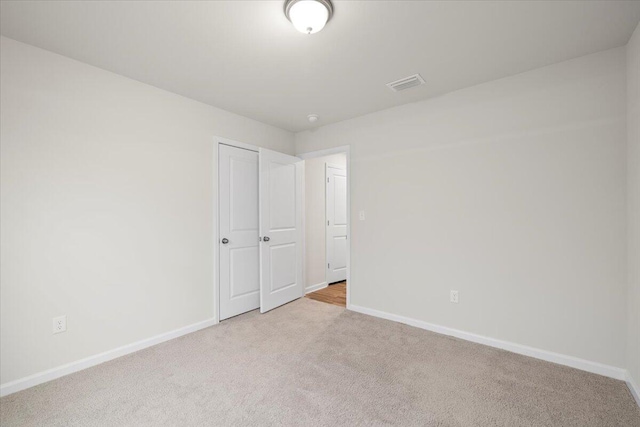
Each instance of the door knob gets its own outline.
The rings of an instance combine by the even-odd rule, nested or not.
[[[271,240],[270,239],[268,236],[264,236],[263,239],[263,241],[267,242]]]
[[[224,244],[228,244],[229,242],[230,241],[226,238],[224,238],[220,241]]]

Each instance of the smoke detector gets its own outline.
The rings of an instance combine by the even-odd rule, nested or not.
[[[392,91],[397,92],[401,91],[417,86],[421,85],[425,83],[424,79],[418,74],[415,74],[386,84]]]
[[[319,117],[319,116],[315,114],[311,114],[307,116],[308,120],[310,123],[314,123],[318,121]]]

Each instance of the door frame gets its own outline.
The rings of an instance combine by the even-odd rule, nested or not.
[[[212,211],[215,215],[213,227],[213,255],[214,259],[213,268],[213,299],[212,297],[214,325],[220,323],[220,252],[219,248],[220,230],[220,202],[219,197],[220,193],[219,188],[220,183],[219,166],[219,145],[225,145],[257,152],[259,152],[259,147],[225,138],[215,136],[214,139],[212,159],[213,170],[212,181],[214,182],[213,189],[213,202]]]
[[[347,280],[346,305],[347,310],[351,308],[351,288],[352,284],[351,273],[351,175],[350,152],[350,145],[346,145],[337,147],[302,153],[297,153],[296,156],[304,160],[342,153],[346,154],[347,197],[347,255],[346,259],[347,271],[346,276]],[[325,207],[324,211],[326,224],[326,190],[325,191]],[[325,267],[325,283],[327,283],[327,271]],[[306,246],[305,248],[304,261],[303,266],[306,262]],[[325,233],[325,246],[326,244],[326,226],[324,227]],[[306,283],[306,275],[305,278],[305,287],[311,284]],[[303,274],[306,274],[306,268],[303,268]],[[327,252],[325,247],[325,259]],[[304,244],[306,245],[306,238]],[[326,181],[325,188],[326,189]]]

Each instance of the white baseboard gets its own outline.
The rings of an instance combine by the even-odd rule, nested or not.
[[[324,282],[318,283],[314,285],[308,286],[305,289],[305,294],[307,294],[327,287],[328,285],[326,281]]]
[[[625,381],[638,405],[640,406],[640,388],[631,376],[624,369],[522,345],[479,335],[377,310],[350,304],[347,308],[353,311],[405,324],[438,333],[497,348],[594,373]],[[0,385],[0,396],[4,396],[80,371],[120,357],[161,343],[208,327],[216,324],[215,319],[210,319],[197,323],[95,355],[4,384]],[[306,293],[327,287],[327,283],[323,282],[306,288]]]
[[[117,358],[164,342],[208,327],[216,324],[215,319],[209,319],[204,321],[190,325],[165,333],[120,347],[76,361],[38,373],[4,384],[0,385],[0,396],[4,396],[38,385],[100,364]]]
[[[628,387],[638,406],[640,407],[640,386],[634,380],[631,376],[632,375],[628,374],[626,382]]]
[[[426,322],[402,316],[388,313],[377,310],[350,304],[348,309],[357,312],[405,324],[438,333],[489,346],[509,351],[515,353],[563,365],[620,380],[628,380],[626,369],[620,368],[548,351],[471,333]]]

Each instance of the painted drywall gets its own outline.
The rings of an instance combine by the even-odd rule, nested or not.
[[[627,367],[640,398],[640,24],[636,29],[627,46],[627,128],[628,152],[627,156],[628,196],[628,278],[629,282],[628,329],[628,336]]]
[[[618,367],[626,366],[627,317],[626,224],[626,63],[624,46],[451,93],[440,97],[395,108],[296,134],[296,151],[301,153],[343,145],[351,145],[351,304],[454,329]],[[449,303],[450,290],[459,290],[459,304]],[[360,210],[365,210],[365,221],[357,220]]]
[[[326,266],[326,232],[325,183],[325,164],[333,165],[346,168],[346,153],[309,159],[305,160],[305,264],[306,288],[313,288],[325,284]]]
[[[213,234],[215,219],[213,204],[217,173],[212,160],[215,135],[293,154],[293,134],[3,37],[1,41],[1,303],[1,380],[3,384],[54,367],[213,317]],[[66,314],[69,329],[63,334],[52,335],[52,317]]]

